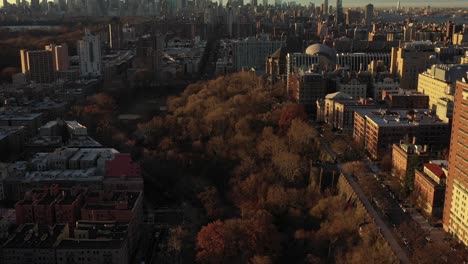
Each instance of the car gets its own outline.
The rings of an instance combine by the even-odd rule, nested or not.
[[[405,245],[409,245],[409,241],[404,237],[403,236],[402,240]]]
[[[428,236],[425,236],[425,238],[427,242],[431,242],[431,240],[430,236],[426,235]]]
[[[154,233],[154,238],[157,239],[159,238],[161,234],[160,235],[160,231],[159,233],[158,231]]]

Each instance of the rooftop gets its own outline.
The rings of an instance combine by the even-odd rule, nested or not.
[[[33,120],[40,117],[43,114],[41,113],[3,113],[5,114],[0,114],[0,120],[22,121],[28,120],[27,121]]]
[[[19,126],[0,126],[0,140],[1,140],[9,136],[10,135],[14,134],[23,129],[23,127]]]
[[[23,181],[30,182],[55,181],[55,182],[62,181],[102,181],[104,177],[97,174],[97,168],[90,168],[83,170],[57,170],[39,171],[27,172]]]
[[[3,248],[40,248],[44,249],[51,248],[55,245],[56,242],[60,240],[60,235],[66,231],[67,225],[61,224],[57,224],[52,227],[46,226],[29,223],[21,226],[15,232],[3,246]]]
[[[78,221],[75,230],[79,232],[83,232],[87,233],[87,239],[122,239],[126,238],[129,224],[127,223],[120,223],[113,221],[85,221],[82,220]]]
[[[436,176],[441,179],[446,178],[445,172],[443,171],[441,167],[436,164],[432,163],[425,163],[424,166],[426,168],[430,171]]]
[[[71,249],[119,249],[122,247],[122,243],[126,240],[104,239],[90,239],[92,240],[84,239],[64,239],[60,241],[56,248],[58,250],[64,249],[62,250]]]
[[[84,205],[83,209],[90,210],[132,210],[141,193],[136,191],[114,191],[111,197],[106,197],[105,194],[98,198],[98,200],[88,202]],[[119,208],[119,204],[125,204],[126,202],[127,206]]]
[[[407,126],[405,127],[412,126],[437,125],[447,125],[449,124],[442,121],[434,114],[432,114],[430,110],[426,109],[404,110],[394,110],[371,108],[365,109],[357,109],[355,112],[360,115],[365,117],[372,122],[379,126],[400,126],[398,127]]]

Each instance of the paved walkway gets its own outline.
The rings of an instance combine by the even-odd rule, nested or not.
[[[371,216],[374,220],[377,227],[379,227],[384,238],[389,244],[395,253],[402,263],[407,264],[411,263],[406,253],[397,242],[388,226],[385,223],[380,217],[376,210],[374,209],[369,201],[355,180],[347,174],[343,173],[346,178],[366,209]],[[337,165],[341,172],[343,172],[342,165],[341,163]]]

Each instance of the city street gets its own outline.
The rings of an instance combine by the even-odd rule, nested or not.
[[[362,202],[367,211],[371,216],[374,220],[375,223],[381,232],[383,237],[389,244],[402,263],[411,263],[405,251],[399,244],[392,233],[391,230],[382,219],[380,215],[373,207],[361,189],[358,183],[348,174],[343,172],[343,164],[339,163],[337,166],[349,182],[351,186]]]

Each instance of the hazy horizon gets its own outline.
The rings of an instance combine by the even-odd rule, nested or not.
[[[410,0],[406,1],[400,1],[402,7],[423,7],[429,5],[436,8],[451,6],[451,8],[461,8],[466,7],[467,0],[454,0],[450,1],[422,0]],[[374,4],[375,8],[382,8],[395,7],[398,1],[391,0],[393,1],[388,0],[376,1],[361,0],[347,1],[346,0],[342,2],[344,7],[363,7],[367,4],[370,3]],[[297,1],[283,1],[286,2],[296,2],[301,4],[314,3],[317,5],[323,3],[323,1],[316,1],[299,0]],[[335,6],[335,0],[329,0],[329,5]],[[8,2],[13,4],[17,0],[8,0]],[[0,0],[0,7],[3,6],[3,0]],[[274,3],[274,0],[269,0],[270,5]],[[249,3],[251,0],[244,0],[244,3]],[[224,4],[228,0],[223,0]],[[217,0],[213,2],[218,2]]]

